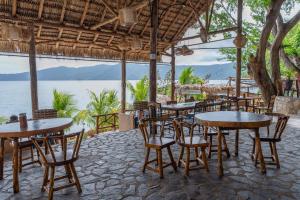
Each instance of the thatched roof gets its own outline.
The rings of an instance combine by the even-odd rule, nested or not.
[[[50,55],[56,55],[82,57],[89,57],[105,59],[120,59],[121,55],[119,45],[125,39],[130,42],[139,38],[142,42],[142,50],[129,50],[127,53],[127,60],[138,61],[145,61],[149,59],[150,23],[150,9],[148,0],[60,0],[0,0],[0,15],[1,29],[8,24],[17,24],[17,27],[25,28],[34,22],[35,30],[36,45],[37,54]],[[169,48],[171,43],[183,37],[186,30],[192,25],[196,23],[196,18],[200,16],[211,5],[211,0],[160,0],[159,7],[159,13],[160,17],[159,24],[158,51],[161,54]],[[28,42],[8,40],[4,36],[3,31],[0,31],[0,52],[13,52],[28,53],[29,47]],[[118,13],[119,9],[125,5],[133,7],[137,10],[138,23],[130,26],[121,26]],[[182,6],[183,3],[190,6]]]

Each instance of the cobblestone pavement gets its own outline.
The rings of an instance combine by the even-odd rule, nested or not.
[[[289,125],[283,137],[283,141],[278,145],[279,156],[281,160],[281,169],[277,170],[274,166],[268,167],[266,175],[262,175],[257,167],[255,168],[250,158],[249,153],[251,149],[251,142],[246,131],[242,131],[240,135],[240,155],[237,157],[224,158],[224,177],[219,179],[216,172],[216,165],[217,163],[215,154],[209,161],[210,172],[208,173],[203,169],[191,171],[190,176],[185,178],[182,168],[175,173],[171,167],[165,168],[165,179],[160,179],[158,174],[148,171],[144,174],[140,171],[144,160],[144,149],[142,136],[138,130],[134,130],[127,132],[106,133],[84,141],[80,152],[81,158],[76,162],[76,166],[83,190],[82,194],[78,194],[75,188],[70,188],[63,191],[55,192],[54,199],[124,199],[128,200],[143,199],[155,200],[164,199],[176,200],[193,199],[283,199],[300,199],[300,121],[294,119],[289,121]],[[20,176],[20,193],[14,195],[12,192],[12,177],[11,162],[6,163],[4,180],[0,181],[0,199],[47,199],[47,194],[39,192],[42,181],[42,168],[37,165],[25,167]],[[231,134],[227,140],[232,153],[234,149],[234,138],[235,134]],[[178,148],[175,144],[173,151],[176,159],[178,156]],[[165,153],[162,158],[169,159]],[[265,145],[265,150],[270,150]],[[270,151],[264,151],[266,155]]]

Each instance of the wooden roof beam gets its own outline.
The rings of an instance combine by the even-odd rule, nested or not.
[[[103,26],[110,23],[115,22],[113,21],[120,19],[117,17],[113,17],[115,18],[112,18],[103,22],[97,24],[91,27],[91,30],[95,30],[102,26]]]
[[[128,34],[132,34],[131,33],[134,27],[137,23],[134,24],[133,23],[129,29]],[[138,19],[143,9],[140,9],[137,14],[137,19]]]
[[[81,17],[80,24],[80,26],[82,26],[84,22],[88,9],[89,8],[90,0],[86,0],[86,1],[83,13]]]
[[[68,26],[61,24],[54,23],[41,21],[42,20],[25,20],[23,19],[21,20],[17,18],[8,18],[7,16],[1,15],[0,16],[0,22],[3,22],[3,19],[5,19],[4,23],[8,23],[10,19],[11,22],[20,23],[24,24],[25,23],[30,24],[34,23],[37,26],[42,25],[45,30],[47,27],[52,28],[59,29],[63,28],[65,30],[69,30],[78,32],[81,31],[84,33],[88,33],[93,34],[99,33],[100,35],[113,36],[125,37],[129,39],[133,39],[138,36],[139,36],[139,38],[144,41],[149,42],[149,37],[140,36],[135,34],[128,35],[126,31],[126,33],[121,31],[115,31],[108,29],[104,29],[100,32],[96,30],[91,30],[84,27],[79,27],[79,24],[69,24]],[[159,40],[158,42],[162,44],[168,44],[171,42],[167,42]],[[27,25],[21,25],[19,26],[23,26],[27,27]]]
[[[12,16],[15,17],[16,16],[17,8],[17,0],[13,0],[12,3]]]
[[[195,13],[194,13],[194,9],[196,9],[198,8],[201,3],[201,1],[199,1],[195,6],[195,7],[196,8],[192,9],[192,11],[188,16],[182,25],[178,30],[174,36],[173,36],[172,40],[174,40],[182,31],[187,25],[190,21],[192,17],[193,17]]]
[[[60,19],[60,23],[62,23],[64,19],[66,8],[67,4],[67,0],[64,0],[64,2],[61,13]]]
[[[109,6],[105,0],[100,0],[103,5],[115,16],[118,17],[118,13],[114,11],[114,10],[110,5]]]
[[[140,32],[140,36],[144,36],[143,35],[150,22],[150,17],[149,17],[147,22],[144,27],[141,33]]]
[[[92,50],[93,44],[95,44],[99,36],[99,34],[95,34],[93,41],[92,45],[91,43],[88,49],[90,52],[91,48]]]
[[[59,32],[57,39],[59,40],[61,37],[63,32],[63,28],[61,28],[60,27]],[[59,42],[56,42],[56,43],[55,47],[58,48],[59,46]]]
[[[162,40],[164,40],[171,28],[172,26],[173,28],[173,26],[177,20],[180,15],[178,13],[171,23],[170,27],[169,25],[168,27],[164,34],[163,33]]]
[[[40,24],[39,27],[37,34],[37,36],[39,39],[41,34],[42,28],[42,26]]]
[[[38,19],[41,19],[43,11],[44,5],[44,0],[40,0],[39,8],[38,13]]]

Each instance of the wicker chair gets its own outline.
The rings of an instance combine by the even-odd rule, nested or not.
[[[265,114],[277,118],[277,123],[276,121],[275,129],[273,134],[270,134],[270,127],[267,127],[267,133],[263,134],[260,135],[260,141],[262,142],[269,143],[269,145],[271,153],[271,157],[264,157],[267,158],[271,158],[271,162],[267,162],[269,163],[267,164],[276,165],[278,169],[280,166],[279,159],[277,151],[276,143],[281,141],[281,138],[282,134],[286,127],[289,118],[290,117],[285,115],[277,113],[267,113]],[[253,146],[251,158],[255,161],[255,166],[257,165],[258,161],[258,154],[255,150],[256,148],[256,144],[255,139],[256,139],[255,135],[252,131],[249,135],[253,142]]]
[[[57,191],[72,186],[76,186],[79,193],[82,192],[80,183],[73,163],[77,160],[84,131],[83,129],[82,131],[66,135],[54,136],[47,136],[42,138],[34,137],[33,136],[32,140],[39,153],[41,157],[41,161],[45,169],[43,182],[41,192],[48,191],[48,199],[52,200],[54,191]],[[50,143],[50,139],[55,139],[62,140],[61,149],[60,151],[54,151]],[[66,175],[59,177],[55,178],[55,169],[60,166],[64,166],[66,171]],[[63,179],[68,179],[68,184],[54,188],[54,182]],[[73,145],[73,149],[71,150],[67,148],[67,140],[71,138],[75,138],[75,141]],[[50,153],[45,154],[40,145],[38,144],[42,141],[46,148],[48,148]],[[50,179],[48,179],[49,175],[49,168],[50,170]]]

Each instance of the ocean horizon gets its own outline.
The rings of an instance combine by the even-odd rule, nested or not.
[[[89,91],[92,91],[98,93],[105,90],[116,90],[119,100],[121,96],[121,80],[75,80],[53,81],[38,81],[38,89],[39,107],[40,109],[52,107],[53,94],[52,93],[54,89],[65,92],[74,95],[74,99],[76,103],[77,108],[81,110],[86,108],[86,106],[89,102]],[[20,113],[27,113],[28,116],[31,116],[31,106],[30,85],[30,81],[0,81],[0,116],[8,117],[12,115],[17,115]],[[133,99],[129,90],[127,90],[126,97],[127,103],[132,103]],[[228,80],[210,80],[209,83],[223,83]],[[129,80],[134,86],[138,80]]]

